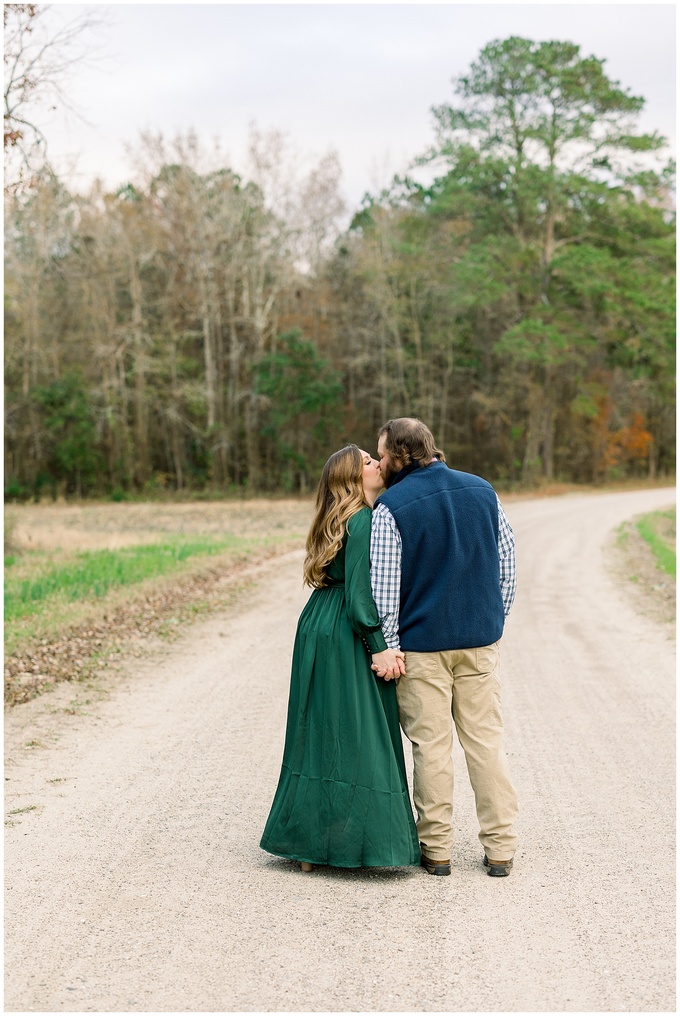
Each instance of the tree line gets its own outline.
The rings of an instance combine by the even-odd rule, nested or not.
[[[213,156],[209,166],[195,138],[140,138],[135,178],[112,193],[96,184],[87,195],[70,193],[49,169],[6,196],[5,447],[6,498],[26,498],[43,493],[124,497],[131,491],[304,491],[312,488],[328,453],[351,439],[371,451],[379,424],[396,415],[418,415],[430,425],[450,464],[505,484],[531,485],[543,479],[591,483],[633,475],[671,474],[674,469],[674,216],[671,165],[662,166],[663,139],[635,128],[644,102],[605,76],[604,61],[586,57],[571,43],[537,43],[515,37],[486,46],[467,74],[455,80],[454,103],[435,108],[433,146],[419,158],[434,180],[425,186],[414,172],[366,199],[341,231],[340,167],[331,152],[304,173],[287,154],[283,137],[253,132],[247,173],[240,175]]]

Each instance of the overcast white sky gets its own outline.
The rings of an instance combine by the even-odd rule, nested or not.
[[[515,34],[537,40],[571,41],[581,46],[582,54],[605,58],[608,75],[648,101],[640,125],[675,140],[675,4],[156,4],[89,5],[108,11],[109,25],[98,31],[98,56],[93,67],[76,66],[68,91],[89,125],[56,113],[47,130],[51,156],[60,167],[76,166],[70,185],[84,187],[97,175],[111,187],[127,180],[131,172],[124,143],[135,141],[142,129],[160,130],[168,136],[192,128],[207,140],[218,136],[232,169],[242,172],[249,124],[286,131],[294,145],[311,158],[336,148],[343,168],[343,194],[353,208],[366,192],[386,183],[393,173],[400,171],[433,140],[431,106],[452,99],[451,77],[466,71],[486,43]],[[49,16],[68,21],[85,9],[83,5],[55,4]]]

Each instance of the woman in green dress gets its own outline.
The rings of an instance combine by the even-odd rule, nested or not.
[[[260,846],[270,853],[301,862],[302,871],[311,871],[315,864],[346,868],[420,865],[420,852],[407,785],[394,682],[378,678],[371,668],[372,656],[387,650],[370,586],[370,547],[371,507],[382,486],[378,462],[352,444],[328,458],[317,491],[316,514],[308,536],[304,575],[313,591],[299,619],[294,646],[284,753],[280,778]]]

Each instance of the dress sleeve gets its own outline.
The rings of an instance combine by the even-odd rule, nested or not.
[[[370,553],[371,509],[365,508],[352,516],[347,525],[347,540],[345,552],[345,590],[347,611],[352,628],[362,639],[369,653],[378,653],[387,648],[371,589],[370,574]]]

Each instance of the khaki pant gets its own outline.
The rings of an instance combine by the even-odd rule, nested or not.
[[[479,838],[488,857],[494,860],[507,860],[513,857],[518,841],[513,829],[518,813],[516,793],[511,782],[503,746],[503,724],[500,707],[499,648],[497,643],[486,647],[427,653],[406,652],[406,674],[397,681],[397,694],[401,724],[413,747],[414,769],[414,800],[418,816],[417,829],[424,853],[433,860],[450,859],[453,840],[452,814],[454,777],[452,756],[453,740],[452,718],[464,753],[475,798],[480,830]]]

